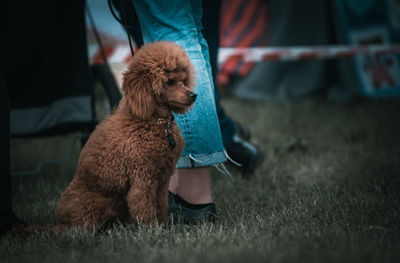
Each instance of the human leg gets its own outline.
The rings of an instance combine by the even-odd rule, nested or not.
[[[225,146],[231,144],[234,135],[236,131],[236,127],[234,122],[225,112],[223,108],[220,103],[220,94],[215,84],[216,76],[218,68],[217,57],[218,57],[219,41],[220,10],[221,6],[221,0],[203,0],[203,11],[202,22],[204,29],[202,30],[204,38],[208,42],[209,52],[211,73],[214,83],[215,90],[214,92],[216,104],[216,108],[222,134],[223,142]]]
[[[223,142],[229,156],[236,162],[241,164],[240,170],[244,176],[248,177],[248,175],[254,173],[257,164],[263,157],[261,150],[256,146],[250,142],[250,131],[246,126],[233,120],[225,111],[220,103],[220,99],[221,97],[218,88],[215,88],[214,93],[217,113],[222,134]],[[204,29],[203,34],[208,43],[212,76],[215,82],[218,67],[218,61],[217,61],[219,45],[221,1],[219,0],[203,0],[203,18],[202,18]]]
[[[169,191],[173,193],[178,193],[183,198],[189,202],[195,204],[208,203],[212,202],[211,187],[211,176],[210,166],[195,168],[187,169],[176,169],[173,175],[170,180],[169,185]]]
[[[204,204],[212,202],[211,191],[211,180],[210,176],[211,172],[211,168],[208,166],[204,167],[195,168],[196,170],[194,174],[192,169],[179,169],[179,183],[177,188],[177,192],[182,198],[190,203],[195,204]]]
[[[185,138],[186,145],[181,158],[178,162],[177,168],[190,168],[189,172],[176,172],[183,182],[190,181],[191,177],[198,177],[205,178],[210,176],[210,169],[203,169],[198,167],[205,167],[221,163],[226,160],[218,119],[215,108],[214,93],[213,83],[208,71],[207,64],[207,57],[204,57],[199,39],[195,18],[193,15],[193,5],[188,1],[133,1],[134,5],[136,9],[143,34],[144,41],[145,43],[157,40],[166,40],[173,41],[182,46],[187,52],[189,57],[197,72],[197,86],[195,90],[198,96],[192,111],[184,115],[177,115],[176,120]],[[207,171],[207,176],[202,175]],[[211,190],[203,192],[211,193]],[[209,200],[211,196],[204,198]],[[180,191],[179,187],[175,190]]]
[[[176,120],[185,138],[186,145],[181,158],[178,162],[177,168],[190,168],[214,165],[225,161],[224,149],[216,112],[215,107],[213,83],[209,76],[207,66],[207,59],[203,56],[201,45],[198,40],[198,33],[193,14],[193,10],[189,1],[151,1],[133,1],[134,5],[137,12],[145,43],[161,40],[172,41],[183,47],[187,53],[197,73],[197,85],[195,89],[197,98],[192,110],[184,115],[177,115]]]

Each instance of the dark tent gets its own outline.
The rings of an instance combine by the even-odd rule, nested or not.
[[[118,102],[121,95],[108,67],[104,64],[89,66],[87,51],[85,20],[85,1],[77,0],[68,1],[43,1],[39,2],[25,1],[10,1],[2,2],[3,11],[2,22],[0,72],[0,202],[0,232],[7,230],[9,224],[18,221],[11,209],[10,151],[10,136],[46,136],[78,131],[82,133],[81,137],[83,144],[95,126],[93,83],[98,80],[104,88],[112,109]]]
[[[5,30],[4,56],[2,69],[10,101],[10,129],[11,135],[23,136],[32,135],[52,134],[80,129],[89,129],[93,123],[93,112],[92,87],[90,82],[89,71],[86,49],[86,37],[84,17],[84,1],[48,1],[39,3],[28,1],[23,3],[10,1],[6,15]]]

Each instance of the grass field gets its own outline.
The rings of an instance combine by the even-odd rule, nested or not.
[[[253,140],[265,153],[265,162],[260,166],[251,180],[243,180],[237,171],[231,169],[234,178],[213,172],[213,190],[219,218],[215,224],[205,224],[193,227],[180,225],[161,228],[157,226],[143,227],[117,227],[103,234],[91,235],[75,229],[58,238],[51,238],[45,235],[37,235],[25,240],[2,237],[0,241],[0,262],[237,262],[400,262],[400,101],[363,101],[340,104],[322,101],[307,101],[299,103],[262,103],[229,98],[223,102],[226,109],[236,119],[249,125],[253,135]],[[71,160],[67,164],[46,166],[39,175],[14,178],[14,205],[16,213],[27,223],[45,225],[56,223],[55,210],[58,198],[72,178],[79,152],[79,143],[75,141]],[[36,162],[42,159],[62,157],[70,146],[76,135],[71,134],[67,136],[41,139],[19,139],[12,142],[12,170],[28,169],[34,167]]]

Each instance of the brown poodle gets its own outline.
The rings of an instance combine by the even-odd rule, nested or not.
[[[148,224],[153,221],[163,224],[167,223],[167,200],[169,179],[184,148],[184,139],[173,117],[172,112],[182,114],[191,108],[196,98],[193,89],[195,83],[193,67],[185,51],[179,46],[171,42],[161,41],[145,45],[137,52],[124,75],[122,88],[124,95],[118,107],[102,122],[97,126],[87,142],[81,153],[75,177],[61,197],[58,204],[57,215],[60,225],[71,225],[84,226],[90,228],[101,226],[115,220]]]
[[[145,45],[137,52],[124,75],[122,88],[124,96],[115,111],[98,125],[87,142],[81,153],[75,177],[60,198],[57,210],[59,225],[53,228],[54,232],[73,226],[83,226],[89,230],[97,229],[114,221],[148,224],[155,221],[161,224],[167,223],[167,209],[168,183],[184,147],[184,140],[171,112],[182,114],[191,108],[196,98],[193,89],[195,83],[193,67],[185,51],[179,46],[171,42],[161,41]]]
[[[57,215],[60,225],[77,225],[91,228],[100,226],[115,220],[148,224],[153,221],[163,224],[167,223],[167,200],[169,179],[184,148],[184,139],[173,117],[172,112],[183,114],[190,109],[196,98],[193,89],[195,83],[193,67],[185,51],[179,46],[171,42],[161,41],[145,45],[137,52],[124,75],[122,88],[124,95],[118,107],[102,122],[97,126],[87,142],[81,153],[76,174],[71,183],[61,197],[58,204]]]

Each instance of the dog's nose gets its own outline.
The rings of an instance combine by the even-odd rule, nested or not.
[[[190,93],[189,96],[193,101],[196,99],[197,95],[194,93]]]

